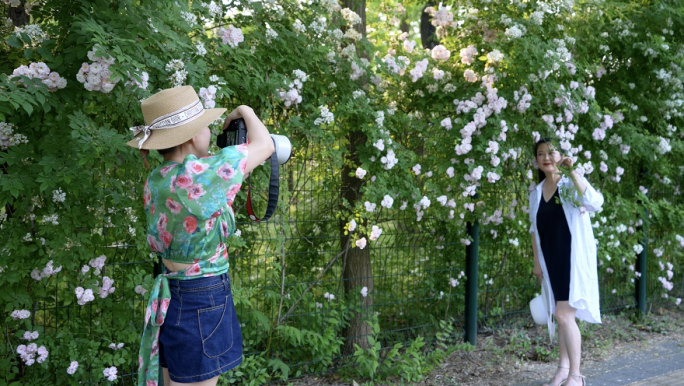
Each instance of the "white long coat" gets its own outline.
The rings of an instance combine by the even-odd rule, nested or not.
[[[564,200],[560,194],[562,206],[572,236],[571,247],[571,261],[569,305],[577,310],[576,317],[591,323],[601,323],[598,281],[596,244],[593,233],[590,217],[587,213],[583,213],[571,203]],[[555,328],[552,316],[555,312],[555,299],[551,287],[548,273],[540,243],[540,239],[536,219],[540,201],[543,195],[542,189],[545,179],[534,188],[529,199],[530,233],[534,233],[539,262],[543,273],[542,291],[546,301],[545,305],[548,317],[549,336],[553,339]],[[574,194],[577,201],[581,203],[587,212],[594,212],[600,209],[604,201],[603,195],[595,190],[584,177],[580,177],[587,187],[584,195],[580,196],[575,189]],[[559,193],[566,189],[574,188],[573,180],[565,176],[558,183]]]

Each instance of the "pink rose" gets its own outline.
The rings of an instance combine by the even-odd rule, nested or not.
[[[158,386],[158,385],[157,381],[153,380],[147,380],[146,386]]]
[[[194,233],[196,231],[197,227],[197,219],[193,216],[191,215],[187,217],[184,220],[183,224],[186,232],[190,234]]]
[[[158,221],[157,222],[157,229],[159,232],[167,230],[166,229],[166,225],[167,227],[168,220],[167,216],[163,213],[161,213]]]
[[[185,189],[193,185],[193,178],[185,174],[184,174],[182,175],[177,176],[176,181],[176,186],[181,189]]]
[[[166,198],[166,205],[169,210],[173,213],[175,214],[179,214],[182,208],[181,204],[177,202],[170,198]]]
[[[200,162],[194,161],[190,161],[186,166],[186,172],[192,173],[195,174],[200,174],[207,170],[209,166],[208,164],[204,164]]]
[[[161,303],[161,312],[167,312],[170,303],[170,299],[163,299]]]
[[[205,230],[208,235],[211,230],[212,230],[216,221],[216,219],[214,218],[210,218],[212,219],[207,220],[205,224]]]
[[[153,202],[151,205],[150,214],[153,215],[154,215],[155,208],[155,204]]]
[[[147,238],[148,244],[153,251],[157,252],[161,252],[164,250],[163,245],[162,243],[157,240],[154,236],[148,234]]]
[[[147,186],[144,189],[144,197],[143,195],[144,204],[145,208],[147,206],[151,199],[151,193]]]
[[[246,143],[242,143],[244,144],[238,145],[235,148],[237,152],[241,154],[246,155],[248,154],[248,148]]]
[[[239,168],[243,175],[245,172],[247,160],[247,158],[245,158],[241,160],[239,164]]]
[[[176,177],[175,175],[171,177],[170,184],[170,190],[172,193],[176,193],[176,187],[175,185]]]
[[[226,192],[226,197],[228,204],[228,205],[232,205],[233,202],[235,197],[240,189],[241,185],[242,184],[233,184]]]
[[[203,188],[201,184],[195,184],[190,186],[189,186],[187,190],[188,192],[188,199],[195,200],[196,200],[203,196],[206,192]]]
[[[219,176],[226,181],[228,181],[234,177],[235,175],[235,171],[229,163],[224,163],[217,171],[217,175]]]
[[[170,243],[172,240],[172,235],[168,232],[164,230],[160,233],[160,237],[164,244],[166,248],[168,248]]]
[[[151,305],[151,312],[152,314],[156,314],[158,306],[158,300],[154,300]]]
[[[174,164],[167,166],[161,169],[160,172],[160,173],[162,177],[166,177],[166,176],[170,170],[171,170],[178,165],[177,164]]]
[[[221,235],[225,238],[229,237],[228,236],[228,225],[226,221],[221,221],[220,224]]]
[[[196,276],[200,274],[202,272],[198,263],[196,263],[191,266],[192,267],[187,268],[186,272],[186,276]]]

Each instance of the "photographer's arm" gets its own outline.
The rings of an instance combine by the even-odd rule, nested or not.
[[[255,168],[270,157],[275,150],[274,145],[267,128],[256,115],[251,107],[242,104],[227,116],[225,127],[232,119],[243,118],[247,129],[247,135],[249,140],[248,149],[248,156],[245,171],[245,176],[251,172]]]

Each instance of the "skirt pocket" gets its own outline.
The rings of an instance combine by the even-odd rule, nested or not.
[[[199,331],[202,342],[204,354],[210,358],[218,357],[231,349],[233,344],[233,335],[231,323],[231,312],[232,302],[230,296],[227,296],[223,305],[201,309],[198,310]]]

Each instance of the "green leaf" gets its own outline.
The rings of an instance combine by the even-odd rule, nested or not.
[[[12,47],[16,48],[20,48],[24,46],[24,45],[19,38],[15,35],[10,35],[6,40],[7,44]]]
[[[29,48],[25,50],[24,53],[25,58],[30,60],[34,55],[35,51],[34,49],[30,48]]]

